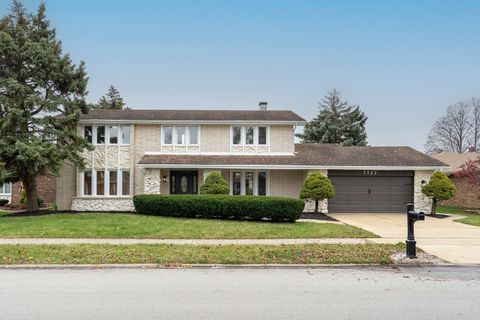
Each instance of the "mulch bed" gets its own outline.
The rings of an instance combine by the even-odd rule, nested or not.
[[[324,221],[332,221],[337,222],[339,221],[327,215],[319,213],[303,213],[300,218],[301,219],[321,220]]]
[[[441,219],[450,217],[449,215],[439,214],[438,213],[434,216],[430,215],[425,215],[430,218],[434,218]]]

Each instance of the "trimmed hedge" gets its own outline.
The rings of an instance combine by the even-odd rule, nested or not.
[[[9,201],[6,199],[0,199],[0,206],[4,206],[8,204]]]
[[[166,216],[178,217],[201,218],[231,219],[238,220],[262,220],[266,219],[277,222],[293,222],[298,219],[302,213],[304,206],[304,201],[298,199],[283,197],[251,196],[213,195],[136,195],[133,199],[136,212],[140,214]]]

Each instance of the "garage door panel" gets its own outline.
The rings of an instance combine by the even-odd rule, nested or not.
[[[352,176],[332,176],[330,178],[335,188],[336,196],[329,200],[329,212],[403,212],[405,209],[405,203],[413,201],[413,176],[380,176],[376,177]]]

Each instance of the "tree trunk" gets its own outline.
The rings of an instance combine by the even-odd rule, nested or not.
[[[318,213],[318,201],[317,200],[313,200],[315,201],[315,213]]]
[[[437,199],[435,198],[432,199],[432,204],[431,215],[434,216],[436,215]]]
[[[22,182],[24,186],[26,192],[27,198],[27,211],[38,211],[39,209],[38,198],[36,182],[35,176],[27,174],[22,178]]]

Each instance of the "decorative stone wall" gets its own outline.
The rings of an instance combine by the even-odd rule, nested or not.
[[[415,171],[414,182],[414,210],[423,212],[427,214],[431,213],[432,200],[424,195],[421,190],[422,188],[422,181],[428,182],[435,171],[430,170],[427,171],[423,170],[420,171]]]
[[[162,179],[161,174],[161,170],[159,169],[144,169],[144,193],[147,194],[160,194],[161,192],[161,183]]]
[[[120,155],[119,160],[118,167],[122,169],[127,169],[131,168],[131,166],[130,159],[131,161],[130,155],[131,151],[129,146],[120,146],[119,149]]]
[[[71,210],[74,211],[86,211],[107,212],[111,211],[120,212],[134,212],[135,210],[132,198],[73,198]]]
[[[106,147],[103,145],[96,145],[94,151],[93,150],[94,156],[94,168],[98,170],[99,169],[104,169],[105,167],[105,157]]]
[[[328,213],[328,200],[326,199],[324,200],[319,201],[318,206],[318,211],[321,213]],[[306,200],[305,203],[304,212],[314,212],[315,210],[315,201],[310,200]],[[319,172],[326,176],[328,176],[328,170],[308,170],[305,176],[305,180],[307,178],[309,174],[316,172]]]
[[[107,151],[106,149],[107,155],[107,164],[109,169],[112,168],[118,168],[118,146],[114,145],[116,146],[107,146]]]

